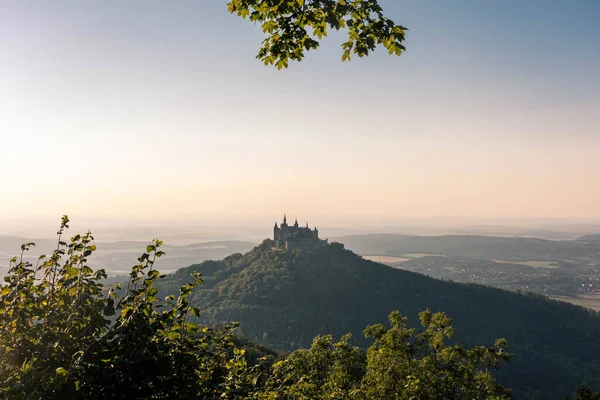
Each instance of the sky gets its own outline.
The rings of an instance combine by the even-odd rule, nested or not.
[[[408,28],[405,54],[393,58],[380,48],[368,58],[341,63],[342,32],[331,34],[317,51],[280,72],[254,59],[263,37],[260,27],[227,13],[225,0],[42,1],[0,0],[0,225],[35,220],[58,220],[63,213],[80,220],[276,220],[283,214],[320,222],[388,221],[415,218],[501,219],[538,218],[600,220],[600,3],[595,0],[563,1],[381,0],[387,16]]]

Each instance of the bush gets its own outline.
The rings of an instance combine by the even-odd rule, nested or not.
[[[235,349],[232,340],[235,323],[216,331],[188,321],[199,313],[190,305],[196,286],[202,283],[199,273],[194,274],[194,283],[182,286],[178,297],[170,296],[163,300],[156,297],[155,281],[163,276],[153,268],[155,261],[163,255],[160,240],[153,240],[131,271],[129,281],[121,296],[119,284],[108,291],[101,282],[107,276],[103,270],[94,271],[87,265],[88,259],[96,249],[91,233],[73,236],[69,242],[61,240],[70,220],[64,216],[59,230],[57,247],[50,257],[40,256],[35,267],[22,256],[35,245],[29,242],[21,247],[21,257],[12,259],[0,295],[0,397],[13,399],[168,398],[221,398],[223,392],[240,393],[244,374],[252,370],[246,367],[242,351]]]

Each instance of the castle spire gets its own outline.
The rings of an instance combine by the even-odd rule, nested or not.
[[[295,220],[294,226],[297,227],[299,226],[297,218]]]
[[[284,214],[283,223],[283,224],[287,224],[287,219],[286,214]]]

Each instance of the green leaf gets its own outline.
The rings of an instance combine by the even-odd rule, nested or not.
[[[88,275],[93,273],[93,271],[90,267],[86,266],[83,266],[82,268],[82,272],[84,275]]]
[[[181,338],[181,334],[180,333],[175,331],[172,331],[168,333],[167,336],[170,340],[175,340]]]
[[[156,270],[153,270],[148,273],[147,280],[153,280],[157,279],[160,275],[160,272]]]
[[[79,271],[78,270],[77,268],[73,267],[66,267],[65,270],[67,276],[71,278],[78,276]]]

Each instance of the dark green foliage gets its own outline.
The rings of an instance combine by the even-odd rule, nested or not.
[[[452,322],[444,313],[431,314],[428,310],[420,314],[421,323],[425,330],[420,332],[413,328],[407,328],[406,318],[402,318],[399,312],[392,312],[389,317],[391,326],[388,330],[382,325],[371,326],[365,331],[365,335],[374,339],[375,343],[367,351],[368,356],[367,371],[365,382],[366,393],[368,398],[394,398],[395,394],[405,389],[406,398],[432,399],[437,398],[460,399],[487,399],[492,397],[511,398],[511,392],[496,383],[490,371],[498,368],[500,362],[508,360],[509,356],[504,350],[507,344],[504,339],[497,340],[494,346],[489,348],[480,346],[468,350],[462,345],[447,346],[445,340],[453,335]]]
[[[241,330],[248,339],[269,345],[279,350],[290,351],[300,347],[310,347],[313,336],[331,334],[337,339],[350,331],[353,343],[367,348],[371,341],[362,338],[363,327],[386,319],[388,312],[397,308],[405,316],[415,316],[422,310],[443,311],[453,316],[453,324],[457,332],[453,339],[468,346],[480,345],[496,337],[506,338],[515,357],[508,366],[494,374],[500,382],[512,388],[519,398],[560,398],[567,393],[572,393],[582,381],[596,387],[600,386],[600,316],[588,310],[535,295],[514,293],[478,285],[468,285],[435,280],[422,275],[396,269],[362,259],[339,244],[309,251],[272,252],[270,240],[244,255],[234,255],[222,261],[206,263],[210,273],[204,276],[206,285],[199,290],[193,304],[200,309],[200,321],[205,324],[239,321]],[[167,276],[160,287],[177,287],[190,272],[185,269],[172,276]],[[203,264],[191,266],[191,270],[204,270]]]
[[[574,400],[600,400],[600,392],[596,392],[584,385],[581,385],[577,390],[572,398]],[[570,400],[571,398],[567,396],[565,396],[565,400]]]
[[[349,345],[349,336],[343,337],[339,342],[335,343],[330,335],[325,336],[319,336],[314,339],[310,348],[297,350],[281,361],[274,364],[272,373],[266,383],[266,392],[284,394],[293,398],[311,399],[326,398],[344,399],[354,396],[361,391],[361,383],[366,371],[366,359],[364,351],[357,347]]]
[[[369,326],[365,331],[365,336],[375,341],[366,351],[350,344],[350,335],[343,336],[336,344],[330,335],[316,337],[309,349],[296,350],[284,360],[274,364],[272,374],[266,383],[266,393],[284,394],[290,398],[311,399],[441,399],[467,399],[512,398],[511,392],[494,381],[491,371],[497,368],[500,362],[510,357],[504,351],[505,341],[499,339],[494,347],[477,347],[469,350],[460,345],[448,346],[444,341],[452,335],[451,320],[443,313],[422,312],[420,316],[423,329],[409,328],[398,311],[390,313],[390,328],[380,325]]]
[[[217,330],[202,327],[188,321],[199,312],[190,306],[196,287],[201,281],[198,274],[180,288],[178,296],[171,296],[163,302],[156,297],[155,281],[163,276],[153,268],[156,259],[164,254],[160,249],[162,241],[154,240],[132,269],[125,293],[119,297],[118,286],[105,293],[101,280],[106,276],[102,270],[94,271],[87,265],[88,257],[96,250],[91,234],[75,235],[69,242],[61,240],[64,230],[68,228],[68,218],[64,217],[60,228],[57,248],[49,258],[40,257],[37,265],[32,265],[23,256],[34,244],[23,244],[21,257],[13,259],[0,292],[0,398],[15,399],[50,399],[213,398],[222,398],[223,393],[234,395],[243,392],[253,368],[248,368],[242,352],[234,347],[233,324]]]
[[[387,49],[389,54],[400,55],[405,49],[403,44],[406,29],[384,16],[383,11],[377,0],[229,0],[228,5],[229,12],[260,24],[263,32],[267,35],[257,56],[266,65],[274,65],[279,69],[288,67],[289,61],[301,61],[306,51],[317,49],[320,41],[331,30],[347,29],[348,33],[347,39],[342,45],[342,61],[350,60],[352,53],[361,57],[367,56],[378,44]]]

